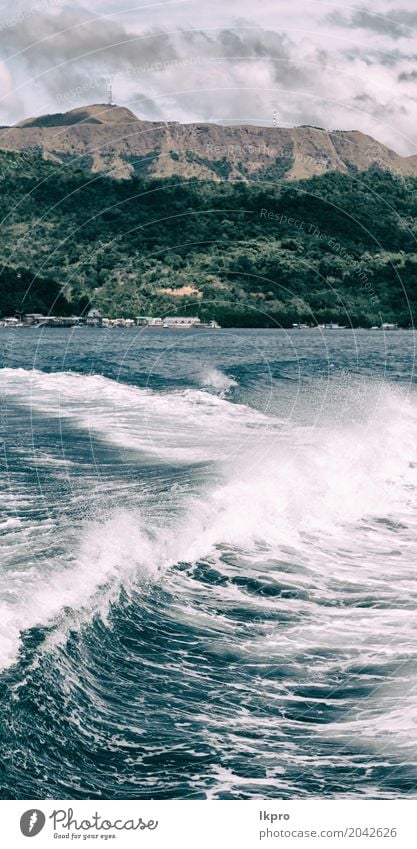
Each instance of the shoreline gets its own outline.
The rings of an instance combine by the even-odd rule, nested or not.
[[[402,331],[415,331],[417,328],[411,327],[403,327],[389,328],[356,326],[333,328],[318,325],[313,327],[299,328],[280,326],[261,327],[256,325],[251,326],[245,325],[232,325],[215,328],[193,326],[187,327],[158,327],[139,325],[102,326],[74,325],[68,326],[46,325],[39,326],[29,325],[2,325],[0,320],[0,331],[19,331],[24,330],[39,331],[49,330],[58,331],[62,330],[77,331],[89,330],[100,331],[135,330],[156,332],[161,331],[189,332],[192,330],[218,333],[224,330],[232,330],[281,331],[299,333],[324,331],[332,333],[355,331],[359,330],[368,332],[391,333]]]

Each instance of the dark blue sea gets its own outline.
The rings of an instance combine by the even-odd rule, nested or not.
[[[0,786],[2,799],[209,799],[396,798],[416,796],[417,666],[417,400],[414,377],[415,341],[414,332],[284,330],[46,329],[0,330],[1,471],[0,574]]]

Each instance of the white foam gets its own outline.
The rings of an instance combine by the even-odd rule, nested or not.
[[[252,442],[249,450],[238,451],[236,456],[223,464],[224,482],[195,501],[190,509],[190,521],[195,523],[195,557],[219,542],[251,548],[258,543],[265,544],[278,555],[280,546],[293,545],[307,549],[305,541],[308,535],[308,547],[316,546],[322,554],[337,542],[338,547],[351,544],[351,526],[367,516],[387,517],[412,512],[412,521],[417,521],[413,500],[417,485],[417,468],[411,464],[417,460],[417,406],[395,393],[387,393],[380,401],[370,420],[340,428],[294,429],[292,440],[281,438],[281,433],[269,434],[269,441]],[[379,532],[383,539],[383,526]]]
[[[164,393],[160,393],[119,383],[101,376],[80,375],[73,373],[46,373],[21,369],[1,369],[0,384],[4,397],[52,417],[71,421],[90,432],[118,445],[150,454],[168,462],[200,462],[228,456],[249,437],[253,426],[266,429],[271,425],[271,420],[254,410],[250,410],[244,405],[232,404],[217,395],[194,389]]]
[[[79,536],[78,543],[73,540],[74,552],[71,560],[70,545],[62,556],[48,563],[46,550],[43,561],[27,560],[26,569],[17,572],[6,571],[8,585],[0,601],[0,667],[5,667],[16,661],[22,632],[31,628],[48,624],[61,614],[66,607],[80,612],[105,611],[111,598],[132,573],[150,578],[156,574],[153,545],[146,531],[141,527],[137,517],[125,512],[117,512],[107,521],[90,523]]]
[[[211,367],[204,369],[201,376],[202,386],[205,387],[209,387],[219,392],[222,397],[233,388],[238,387],[238,382],[233,378],[227,375],[219,369]]]
[[[0,609],[2,664],[15,660],[21,631],[54,620],[65,606],[80,610],[106,609],[109,587],[114,588],[140,574],[155,578],[179,561],[192,561],[215,554],[218,548],[233,547],[250,555],[255,573],[258,553],[278,561],[289,557],[303,568],[294,580],[309,591],[311,605],[317,597],[334,599],[334,581],[339,581],[347,593],[379,592],[381,598],[414,597],[417,589],[410,565],[416,559],[417,406],[414,398],[392,389],[379,390],[363,420],[339,426],[283,429],[279,421],[197,390],[159,394],[119,384],[100,377],[5,370],[0,375],[0,383],[13,400],[54,416],[63,416],[115,442],[188,462],[203,457],[216,465],[218,483],[184,503],[179,489],[177,511],[153,526],[135,511],[119,513],[104,523],[93,523],[84,530],[80,542],[73,536],[63,554],[47,566],[32,559],[13,584],[11,572]],[[276,651],[334,641],[350,653],[356,636],[351,611],[322,613],[319,623],[298,623],[285,645],[277,639]],[[355,616],[365,654],[375,642],[381,650],[381,617]],[[416,637],[409,616],[394,617],[390,633],[401,627],[406,646]],[[395,549],[396,540],[387,523],[407,522],[401,538],[404,556]],[[53,537],[63,532],[59,527],[52,530]]]

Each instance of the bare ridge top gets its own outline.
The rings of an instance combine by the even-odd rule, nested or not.
[[[121,107],[116,105],[104,104],[92,104],[94,105],[76,108],[64,113],[54,113],[30,118],[20,122],[14,126],[22,128],[39,127],[49,127],[70,126],[80,124],[119,124],[137,122],[140,121],[135,114],[126,107]]]
[[[308,125],[289,127],[206,123],[200,122],[184,124],[173,121],[152,121],[139,119],[128,107],[99,103],[76,108],[69,111],[29,118],[11,127],[3,127],[0,131],[0,151],[41,151],[43,157],[57,163],[72,163],[95,172],[103,172],[117,179],[128,179],[136,174],[162,178],[176,176],[219,181],[226,180],[301,180],[331,172],[361,172],[373,167],[404,176],[417,176],[417,155],[404,157],[366,134],[355,130],[328,130]]]

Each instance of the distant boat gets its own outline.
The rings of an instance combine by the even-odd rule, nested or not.
[[[397,323],[391,323],[385,322],[378,326],[372,326],[371,329],[372,330],[392,331],[400,329]]]
[[[221,326],[214,320],[207,322],[201,322],[195,325],[196,328],[203,329],[221,329]]]
[[[0,320],[0,325],[1,327],[10,329],[11,328],[20,328],[24,326],[22,321],[19,319],[15,317],[7,317]]]
[[[346,329],[346,326],[342,326],[338,323],[332,322],[328,323],[327,323],[319,325],[320,330],[321,329],[338,330]]]

